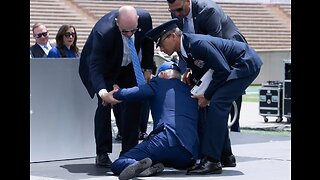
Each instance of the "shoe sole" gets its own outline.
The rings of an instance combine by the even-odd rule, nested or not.
[[[153,165],[142,172],[137,176],[141,177],[145,177],[157,174],[163,171],[164,169],[164,165],[162,163],[158,163],[154,165]]]
[[[221,174],[222,173],[222,169],[218,170],[208,173],[211,174]]]
[[[222,167],[236,167],[236,164],[229,164],[223,165],[222,163]]]
[[[119,180],[125,180],[130,179],[135,177],[142,172],[148,168],[152,165],[152,160],[150,158],[146,158],[128,166],[121,172],[119,176]]]

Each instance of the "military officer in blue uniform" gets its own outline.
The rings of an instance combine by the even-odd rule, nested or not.
[[[149,99],[150,103],[151,114],[153,119],[153,129],[147,138],[114,161],[111,166],[111,169],[114,174],[119,175],[119,179],[129,179],[138,176],[148,176],[162,171],[164,166],[180,169],[185,169],[192,166],[198,158],[199,146],[199,140],[197,131],[198,127],[198,107],[197,100],[191,97],[190,87],[181,81],[181,77],[180,68],[173,61],[169,61],[162,64],[159,68],[157,76],[151,79],[149,84],[142,85],[131,88],[125,88],[111,91],[109,95],[110,100],[107,103],[114,104],[123,101],[127,101],[134,102]]]
[[[167,0],[169,8],[172,18],[176,18],[179,20],[178,27],[184,32],[199,34],[208,34],[216,37],[220,37],[226,39],[230,39],[248,43],[245,38],[231,18],[229,17],[217,3],[212,0]],[[236,99],[237,114],[234,113],[235,110],[233,105],[230,113],[231,119],[236,118],[230,129],[232,131],[240,132],[240,128],[239,121],[241,109],[242,99],[242,95]],[[179,55],[180,59],[178,64],[181,69],[186,68],[186,63],[181,55]],[[188,72],[187,70],[184,76],[184,81],[190,80],[188,78]],[[201,109],[204,111],[206,109]]]
[[[218,174],[222,173],[222,167],[235,167],[235,161],[228,161],[233,155],[229,138],[228,121],[229,112],[233,101],[237,99],[254,80],[258,76],[261,67],[263,63],[257,53],[245,43],[221,38],[208,35],[183,33],[177,26],[178,20],[172,19],[149,31],[146,36],[152,39],[163,52],[171,56],[173,52],[181,53],[184,57],[192,71],[193,77],[192,81],[193,85],[197,84],[204,73],[211,69],[213,70],[212,79],[204,94],[192,96],[198,100],[198,106],[203,107],[209,105],[206,119],[201,130],[202,137],[200,137],[201,151],[201,160],[198,165],[188,170],[186,174]]]

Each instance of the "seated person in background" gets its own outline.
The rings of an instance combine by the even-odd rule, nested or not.
[[[36,43],[30,47],[30,58],[46,58],[48,54],[48,53],[54,45],[49,42],[49,33],[45,25],[41,23],[35,23],[32,28],[33,36],[35,39]]]
[[[124,180],[139,176],[150,176],[162,172],[165,166],[180,169],[185,169],[191,167],[195,162],[198,157],[199,140],[197,131],[198,127],[198,105],[196,99],[191,98],[190,87],[180,80],[181,76],[180,69],[175,63],[169,61],[162,64],[159,68],[157,76],[151,79],[150,83],[143,85],[125,89],[119,89],[109,92],[108,97],[104,99],[105,106],[107,103],[114,104],[123,101],[137,101],[150,100],[150,107],[153,120],[153,129],[147,138],[114,161],[111,166],[111,170],[115,175],[119,175],[119,180]]]
[[[59,29],[57,34],[56,37],[56,47],[54,47],[49,51],[48,56],[48,57],[53,58],[75,58],[80,57],[80,54],[79,49],[76,44],[77,44],[77,35],[75,27],[71,25],[62,25]]]

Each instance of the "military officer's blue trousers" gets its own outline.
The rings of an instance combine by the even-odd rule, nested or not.
[[[203,128],[201,134],[201,148],[202,156],[207,156],[214,160],[219,161],[222,156],[232,155],[231,144],[229,137],[228,120],[229,114],[232,104],[246,89],[253,81],[257,76],[260,72],[257,72],[249,76],[238,79],[234,79],[227,82],[219,87],[214,93],[210,101],[207,114],[204,123],[201,127]]]

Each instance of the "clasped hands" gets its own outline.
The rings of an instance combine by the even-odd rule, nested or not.
[[[107,106],[109,103],[111,106],[111,107],[116,104],[123,102],[118,100],[113,97],[113,94],[119,90],[119,86],[115,84],[114,86],[113,84],[113,90],[109,92],[104,93],[101,95],[102,103],[103,106]]]
[[[113,95],[114,93],[118,91],[119,87],[117,84],[114,84],[113,86],[113,90],[109,92],[106,92],[101,95],[102,103],[103,106],[107,106],[109,103],[111,106],[111,107],[116,104],[123,102],[121,101],[120,101],[114,98]],[[144,74],[144,76],[147,82],[151,82],[150,81],[153,77],[153,75],[151,71],[145,71]]]

